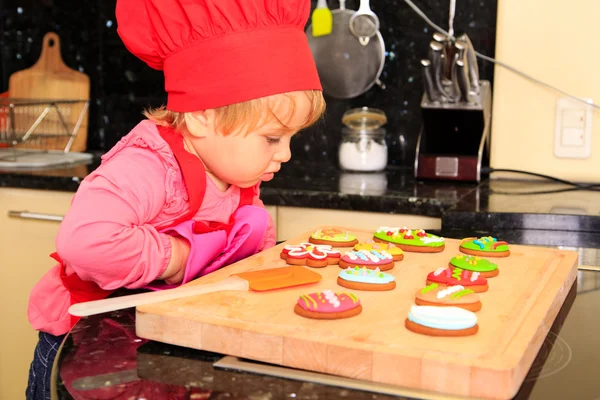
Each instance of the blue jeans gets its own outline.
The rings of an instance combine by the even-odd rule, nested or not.
[[[56,336],[43,332],[39,332],[39,340],[34,353],[34,357],[30,367],[28,386],[26,392],[26,400],[50,400],[50,387],[52,366],[59,347],[66,335]]]

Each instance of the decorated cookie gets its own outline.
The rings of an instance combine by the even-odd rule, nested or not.
[[[477,293],[488,291],[488,284],[487,279],[478,272],[474,272],[460,269],[460,268],[449,268],[440,268],[428,274],[426,284],[427,285],[434,283],[441,285],[448,286],[461,285],[466,288],[470,289]]]
[[[491,278],[497,276],[499,273],[498,266],[485,259],[483,259],[477,256],[473,256],[457,255],[450,260],[449,267],[454,268],[456,267],[465,270],[473,271],[474,272],[479,272],[483,276],[487,278]]]
[[[489,236],[477,238],[473,237],[462,239],[460,245],[459,250],[464,253],[477,256],[496,257],[506,257],[510,255],[508,243],[503,241],[498,241],[496,238]]]
[[[294,310],[296,314],[309,318],[320,319],[337,319],[351,317],[360,314],[362,307],[360,301],[355,295],[348,293],[335,293],[329,289],[322,292],[300,295]]]
[[[459,307],[448,307],[424,306],[412,305],[405,323],[406,328],[417,333],[433,336],[467,336],[476,334],[478,331],[477,316],[472,312]]]
[[[354,245],[354,250],[365,250],[369,251],[371,250],[384,251],[390,254],[394,261],[400,261],[404,258],[403,250],[398,247],[392,243],[383,243],[371,241],[361,243]]]
[[[358,243],[358,241],[355,236],[346,231],[334,228],[325,229],[319,230],[312,234],[309,240],[310,243],[319,244],[323,244],[330,245],[336,247],[351,247]]]
[[[338,276],[337,283],[341,286],[351,289],[360,290],[382,291],[393,290],[396,286],[395,278],[391,275],[383,272],[382,273],[378,267],[374,270],[363,267],[355,267],[353,268],[349,267],[341,271]]]
[[[373,269],[378,268],[383,271],[391,269],[394,267],[393,256],[385,251],[371,250],[353,250],[344,253],[341,258],[339,264],[340,268],[357,267],[365,267],[369,269]]]
[[[310,243],[301,243],[297,245],[288,245],[284,247],[280,255],[280,257],[286,261],[286,263],[293,265],[306,265],[310,267],[324,267],[331,264],[338,264],[341,254],[338,250],[333,250],[331,246],[327,245],[317,245]]]
[[[374,240],[380,242],[390,242],[395,244],[403,250],[410,252],[440,252],[444,250],[445,246],[445,239],[428,233],[421,229],[417,230],[412,230],[404,228],[380,227],[374,234]]]
[[[471,289],[466,289],[463,285],[443,286],[436,283],[432,283],[424,288],[417,291],[415,298],[415,303],[418,305],[443,306],[441,307],[453,306],[463,308],[467,310],[475,312],[480,310],[482,305],[477,294]]]

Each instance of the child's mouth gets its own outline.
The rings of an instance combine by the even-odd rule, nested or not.
[[[264,181],[269,181],[273,179],[274,177],[274,173],[266,173],[262,175],[261,180]]]

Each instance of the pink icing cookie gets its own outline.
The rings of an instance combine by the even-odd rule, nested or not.
[[[368,269],[372,269],[379,268],[381,272],[394,268],[394,263],[393,256],[385,250],[370,249],[372,250],[360,249],[362,250],[357,250],[349,251],[343,254],[338,265],[342,268],[366,267]]]
[[[354,294],[346,293],[335,293],[329,289],[322,292],[301,295],[298,300],[294,309],[295,313],[308,318],[323,319],[334,319],[345,318],[357,315],[363,310],[359,299]]]

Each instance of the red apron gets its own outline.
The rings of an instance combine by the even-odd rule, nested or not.
[[[158,126],[159,131],[161,136],[170,147],[180,167],[185,185],[188,193],[190,208],[189,212],[172,223],[169,227],[173,227],[183,222],[190,220],[198,211],[203,201],[206,189],[206,174],[204,166],[200,159],[185,150],[182,136],[170,128]],[[66,275],[66,265],[56,252],[50,255],[61,264],[61,279],[64,286],[69,292],[71,297],[70,305],[83,302],[104,299],[115,291],[102,289],[94,281],[84,281],[77,274]],[[224,224],[213,222],[195,222],[194,233],[205,233],[224,229],[228,235],[234,223],[233,214],[228,223]],[[252,204],[255,193],[254,187],[241,189],[238,209],[243,206]],[[72,327],[81,317],[71,316]]]

